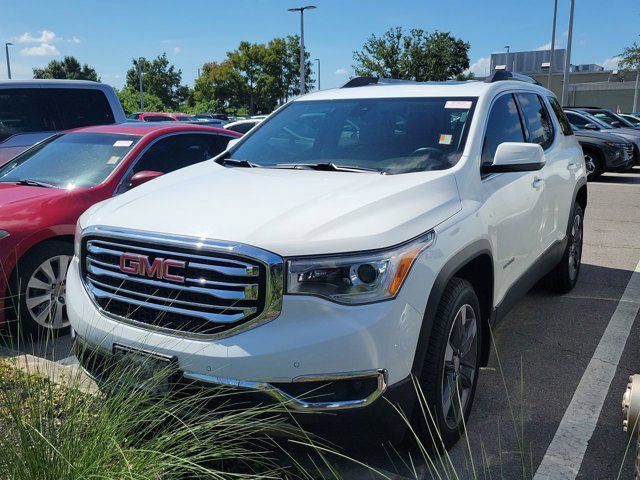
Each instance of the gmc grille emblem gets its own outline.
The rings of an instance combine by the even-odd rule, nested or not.
[[[182,283],[186,282],[184,276],[179,275],[171,272],[171,269],[184,269],[186,266],[186,262],[177,260],[170,259],[156,258],[151,262],[148,256],[144,255],[129,253],[124,253],[120,255],[119,263],[119,267],[122,272],[129,274],[153,278]]]

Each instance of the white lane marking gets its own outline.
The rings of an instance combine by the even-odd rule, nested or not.
[[[569,405],[535,475],[533,480],[574,480],[578,474],[586,449],[596,427],[598,419],[632,326],[640,308],[640,261],[634,271],[599,343],[585,371]]]

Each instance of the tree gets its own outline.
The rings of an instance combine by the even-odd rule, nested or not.
[[[353,55],[355,63],[353,67],[357,76],[374,76],[407,80],[426,81],[442,81],[455,78],[469,68],[469,60],[468,53],[470,44],[454,37],[448,32],[435,32],[430,34],[421,29],[411,29],[409,34],[405,34],[400,26],[389,30],[379,37],[374,34],[365,43],[361,51],[355,51]]]
[[[638,103],[640,94],[638,90],[640,81],[640,47],[635,41],[632,46],[625,48],[621,56],[620,66],[626,70],[636,70],[636,84],[632,109],[634,113],[637,112],[639,107]]]
[[[50,61],[45,68],[33,68],[33,79],[65,79],[101,81],[95,70],[87,64],[81,65],[79,61],[73,56],[65,56],[62,61],[54,60]]]
[[[126,87],[136,90],[139,90],[139,84],[138,65],[141,64],[143,75],[143,90],[146,95],[148,93],[156,97],[161,101],[162,107],[160,110],[177,110],[187,98],[189,94],[189,90],[187,86],[181,85],[181,70],[176,68],[170,64],[165,53],[150,61],[144,58],[136,59],[132,59],[132,67],[127,71],[126,80]]]
[[[131,87],[125,87],[120,90],[116,90],[121,103],[126,114],[128,114],[140,111],[140,97],[139,90]],[[163,111],[165,108],[161,100],[156,96],[148,92],[144,92],[144,106],[146,111]]]

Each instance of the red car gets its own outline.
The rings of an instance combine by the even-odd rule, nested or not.
[[[133,123],[80,128],[55,135],[35,145],[0,168],[0,324],[19,317],[22,331],[29,334],[41,334],[48,331],[64,331],[68,329],[65,305],[66,270],[73,253],[73,241],[76,223],[80,215],[93,204],[119,194],[161,175],[208,159],[225,150],[230,140],[241,136],[235,132],[217,128],[176,122],[172,124]]]

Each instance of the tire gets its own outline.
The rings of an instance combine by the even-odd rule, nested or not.
[[[70,329],[69,321],[66,312],[66,272],[70,261],[73,255],[73,244],[66,242],[54,240],[45,242],[33,248],[19,261],[14,278],[13,291],[19,291],[18,301],[14,303],[14,308],[16,320],[14,327],[15,333],[37,338],[41,338],[46,335],[59,335],[68,333]]]
[[[587,180],[590,181],[595,179],[599,177],[603,172],[603,162],[602,158],[600,154],[592,150],[584,150],[584,155],[585,165],[587,172]]]
[[[584,214],[581,206],[577,202],[573,208],[567,233],[568,239],[562,258],[555,268],[548,274],[549,285],[554,292],[564,294],[570,292],[574,287],[577,282],[580,270],[583,239]]]
[[[427,353],[420,377],[420,385],[429,410],[424,413],[422,408],[418,408],[414,415],[414,424],[418,425],[417,431],[423,446],[439,451],[449,448],[456,443],[464,432],[466,423],[470,414],[478,378],[481,355],[482,320],[478,298],[471,284],[463,279],[453,278],[447,286],[440,300],[431,334]],[[469,342],[460,342],[460,331]]]

